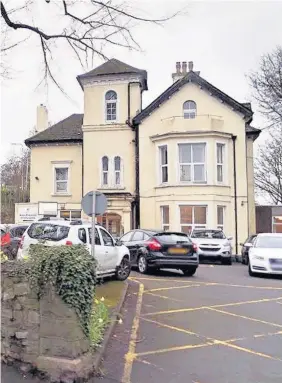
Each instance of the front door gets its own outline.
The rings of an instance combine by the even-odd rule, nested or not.
[[[122,234],[121,216],[115,213],[106,213],[102,216],[98,216],[97,218],[97,222],[103,226],[114,238],[120,237],[123,233]]]

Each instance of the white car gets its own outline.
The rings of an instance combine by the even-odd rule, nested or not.
[[[249,275],[252,276],[256,275],[257,273],[274,274],[282,275],[282,233],[264,233],[262,234],[258,234],[252,245],[249,250]]]
[[[218,229],[194,229],[190,236],[191,240],[197,245],[198,249],[199,260],[219,261],[224,264],[232,265],[232,248],[231,241],[232,237],[226,237],[223,231]]]
[[[22,259],[27,256],[30,246],[38,243],[43,240],[45,246],[73,245],[78,244],[85,244],[91,254],[91,223],[84,224],[80,221],[71,222],[67,221],[55,221],[39,221],[31,224],[22,237],[17,256],[18,259]],[[131,268],[130,265],[130,253],[127,247],[118,242],[115,242],[113,238],[107,230],[100,225],[96,225],[95,246],[95,257],[97,261],[97,277],[111,276],[115,275],[118,280],[124,280],[129,276]]]

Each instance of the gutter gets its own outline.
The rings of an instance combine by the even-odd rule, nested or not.
[[[235,245],[236,255],[238,255],[238,214],[237,195],[237,181],[236,162],[236,142],[237,136],[232,135],[233,147],[233,167],[234,187],[234,209],[235,229]]]

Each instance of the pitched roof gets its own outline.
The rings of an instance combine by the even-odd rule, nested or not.
[[[127,64],[116,59],[111,59],[96,68],[88,72],[81,75],[77,76],[77,79],[81,86],[81,79],[89,78],[94,77],[99,77],[107,75],[131,74],[137,74],[142,75],[145,87],[147,90],[147,71],[136,68]]]
[[[249,103],[240,103],[229,96],[208,82],[197,74],[196,72],[190,71],[185,76],[174,83],[168,88],[158,97],[142,111],[133,119],[133,124],[139,124],[147,117],[157,108],[166,101],[184,85],[190,82],[198,85],[204,89],[211,93],[211,95],[221,100],[227,104],[235,110],[241,113],[250,120],[251,120],[253,113],[251,107]]]
[[[83,114],[73,114],[68,117],[52,126],[43,131],[38,133],[32,137],[31,137],[24,141],[27,146],[38,143],[65,142],[82,142],[83,138],[82,130],[83,118]]]

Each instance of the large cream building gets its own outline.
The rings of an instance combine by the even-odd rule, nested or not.
[[[57,202],[57,215],[62,217],[77,218],[81,216],[81,197],[92,189],[101,191],[108,197],[108,209],[106,214],[99,219],[115,236],[134,228],[160,228],[188,232],[193,228],[223,228],[227,235],[233,236],[234,251],[238,251],[238,244],[255,231],[255,212],[253,166],[253,143],[261,131],[251,126],[253,112],[249,103],[240,103],[221,91],[201,77],[199,72],[193,70],[193,62],[176,63],[176,71],[172,75],[173,83],[146,108],[142,108],[142,93],[147,90],[147,72],[113,59],[93,70],[76,78],[84,93],[84,114],[74,114],[48,128],[47,109],[41,105],[37,111],[37,134],[26,140],[26,144],[31,150],[31,168],[30,205],[17,206],[17,216],[19,221],[19,210],[29,207],[35,209],[39,202]]]

